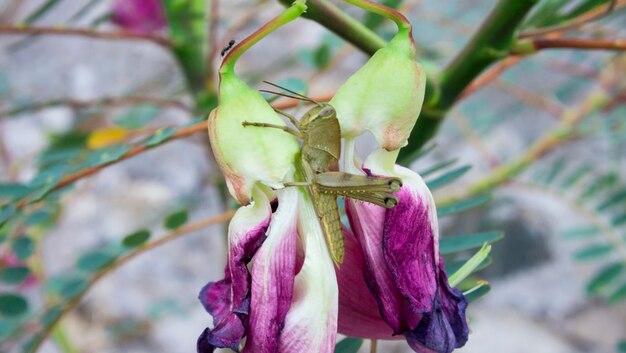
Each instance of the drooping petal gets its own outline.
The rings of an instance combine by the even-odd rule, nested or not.
[[[229,254],[224,280],[209,283],[201,290],[199,298],[204,307],[213,317],[214,328],[205,330],[198,341],[198,353],[212,352],[217,347],[228,347],[238,352],[240,342],[245,334],[250,297],[250,275],[246,266],[263,242],[271,217],[271,207],[269,201],[263,192],[258,189],[254,191],[255,199],[251,205],[240,208],[231,221],[229,228]]]
[[[244,353],[273,353],[277,351],[279,344],[279,339],[285,325],[285,319],[292,302],[296,262],[296,256],[298,233],[297,227],[298,205],[298,190],[294,188],[287,188],[278,192],[278,208],[272,217],[267,237],[265,241],[255,255],[252,264],[251,296],[248,334],[245,346],[243,350]]]
[[[280,339],[279,353],[298,353],[305,352],[330,353],[334,351],[337,329],[337,300],[338,294],[337,281],[334,274],[334,266],[312,204],[307,200],[301,198],[299,224],[298,228],[305,253],[304,262],[295,279],[293,298]]]
[[[335,268],[339,289],[338,332],[347,336],[377,339],[394,339],[402,336],[393,336],[393,331],[380,315],[378,304],[368,288],[363,275],[364,263],[363,255],[356,239],[350,230],[344,227],[344,237],[346,257],[340,268]]]
[[[157,0],[118,0],[113,3],[112,16],[112,21],[119,26],[127,30],[142,33],[150,33],[164,28],[166,24],[165,16],[161,1]]]
[[[349,222],[361,247],[364,263],[363,273],[367,286],[375,298],[382,317],[396,335],[411,329],[404,315],[404,300],[397,288],[391,273],[387,268],[383,252],[383,233],[386,210],[378,206],[360,201],[347,200],[345,204]]]
[[[466,342],[468,333],[465,315],[466,301],[462,294],[449,286],[438,248],[438,225],[435,205],[431,194],[421,177],[408,169],[397,166],[393,169],[393,175],[402,178],[403,184],[402,189],[394,194],[399,200],[395,207],[387,210],[360,202],[350,201],[346,203],[346,210],[351,224],[363,252],[366,283],[377,301],[381,315],[395,333],[404,335],[412,348],[417,352],[430,353],[449,353],[455,348],[461,347]],[[370,164],[382,155],[366,160],[366,169],[376,173],[390,168]]]
[[[265,123],[282,126],[287,126],[284,122],[266,101],[260,93],[252,89],[232,73],[222,74],[220,85],[220,105],[211,112],[208,121],[209,138],[217,162],[224,175],[230,194],[241,204],[247,204],[250,200],[252,190],[259,181],[272,186],[278,185],[287,180],[294,170],[294,164],[300,147],[295,137],[281,130],[273,128],[250,126],[242,126],[243,122]]]

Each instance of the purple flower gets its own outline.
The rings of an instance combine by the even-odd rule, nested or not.
[[[332,263],[311,203],[298,189],[290,188],[278,192],[278,209],[272,213],[269,201],[263,192],[253,193],[254,203],[238,210],[229,227],[229,257],[223,280],[209,284],[200,292],[200,300],[214,319],[212,329],[206,329],[198,340],[197,348],[199,353],[213,352],[216,347],[226,347],[238,352],[263,353],[332,352],[335,344],[337,315],[337,285]]]
[[[164,11],[160,0],[116,0],[113,4],[112,17],[112,21],[123,29],[140,33],[149,33],[157,31],[165,27],[166,23]]]

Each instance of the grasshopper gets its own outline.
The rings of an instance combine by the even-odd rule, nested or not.
[[[310,102],[316,105],[304,114],[300,120],[280,110],[275,111],[286,118],[294,125],[295,129],[289,127],[265,123],[243,122],[243,126],[274,128],[282,130],[295,136],[302,141],[302,145],[300,161],[304,182],[285,183],[285,187],[292,186],[306,187],[311,198],[329,249],[330,255],[337,267],[344,261],[344,245],[341,221],[336,199],[340,196],[361,200],[387,208],[393,208],[399,200],[391,193],[399,190],[402,184],[400,179],[391,177],[382,178],[351,174],[337,171],[341,150],[341,132],[335,109],[329,104],[319,103],[305,96],[272,83],[264,81],[266,83],[291,93],[293,95],[263,90],[265,92]]]

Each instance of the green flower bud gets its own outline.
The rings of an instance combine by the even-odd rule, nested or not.
[[[284,122],[266,101],[261,94],[248,86],[233,73],[222,73],[220,85],[220,103],[211,113],[208,120],[209,136],[214,155],[225,177],[229,192],[241,204],[249,204],[253,187],[258,182],[268,185],[279,185],[286,180],[291,180],[294,169],[294,163],[300,148],[295,137],[279,129],[250,126],[244,127],[243,122],[259,122],[285,126]]]
[[[366,131],[370,131],[375,137],[381,147],[389,151],[398,149],[406,145],[411,131],[420,113],[424,98],[426,77],[421,65],[415,61],[415,47],[409,28],[401,28],[389,44],[375,53],[366,64],[348,79],[339,89],[336,94],[330,102],[336,109],[342,132],[342,137],[349,139],[360,135]]]

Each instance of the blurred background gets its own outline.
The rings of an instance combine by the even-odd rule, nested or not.
[[[225,219],[212,219],[234,205],[226,195],[202,129],[189,133],[180,126],[197,127],[207,113],[189,91],[184,62],[156,38],[168,38],[164,20],[141,22],[110,0],[1,0],[0,5],[0,206],[36,190],[44,200],[14,212],[7,205],[0,214],[12,219],[0,229],[0,352],[27,352],[40,344],[41,332],[51,333],[39,348],[39,352],[153,352],[194,352],[196,339],[211,320],[196,299],[199,289],[209,281],[221,279],[226,256]],[[477,233],[494,243],[489,266],[474,277],[489,282],[491,291],[469,306],[470,342],[458,352],[596,353],[626,351],[626,305],[626,57],[619,51],[554,49],[523,57],[510,57],[494,65],[503,70],[456,101],[437,135],[410,166],[431,181],[438,204],[461,207],[440,212],[442,237]],[[237,71],[252,87],[261,88],[261,79],[305,89],[311,97],[328,97],[369,57],[315,22],[301,19],[277,31],[242,57]],[[433,74],[445,66],[466,44],[496,3],[490,0],[410,0],[390,2],[411,19],[421,62]],[[232,39],[239,41],[282,10],[278,1],[220,0],[211,18],[212,71],[219,66],[221,49]],[[527,29],[549,26],[551,20],[611,8],[611,12],[572,30],[576,38],[626,39],[626,13],[623,1],[540,1],[554,8],[542,16],[527,17]],[[45,29],[74,28],[113,33],[128,31],[151,38],[104,38],[84,33],[43,35],[12,30],[17,23]],[[387,40],[395,33],[394,25],[354,8],[340,6]],[[411,352],[404,342],[380,342],[379,352]],[[471,257],[472,251],[455,252],[454,242],[448,242],[449,263]],[[125,158],[138,145],[141,150],[136,157]],[[372,147],[365,137],[360,150]],[[361,351],[369,351],[367,341]]]

